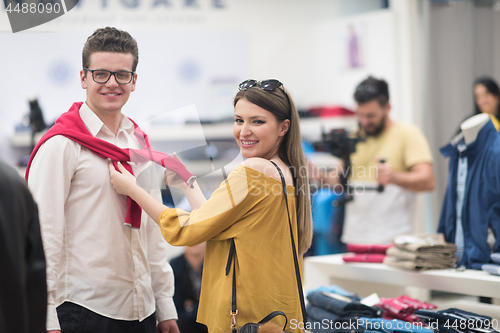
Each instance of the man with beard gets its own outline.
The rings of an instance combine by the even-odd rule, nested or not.
[[[435,181],[432,166],[432,157],[428,143],[422,132],[413,125],[393,121],[389,117],[390,106],[388,83],[370,76],[358,85],[354,94],[354,98],[357,104],[357,113],[361,135],[366,137],[365,141],[357,143],[355,152],[351,156],[351,170],[346,170],[354,200],[346,204],[346,213],[342,241],[346,243],[369,244],[390,244],[393,237],[398,235],[412,233],[414,229],[413,218],[417,192],[434,190]],[[376,188],[379,184],[384,186],[384,192],[363,190],[368,187]]]

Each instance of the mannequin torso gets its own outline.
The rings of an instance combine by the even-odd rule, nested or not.
[[[470,144],[476,140],[478,134],[483,127],[490,119],[487,114],[482,113],[473,116],[464,121],[460,126],[461,130],[464,135],[464,140],[466,145]]]

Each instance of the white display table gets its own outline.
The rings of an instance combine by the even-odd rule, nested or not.
[[[306,257],[304,261],[304,273],[305,291],[332,284],[335,278],[363,282],[369,282],[404,287],[415,287],[432,290],[469,295],[500,298],[500,276],[491,275],[483,271],[473,270],[457,271],[453,269],[437,270],[416,272],[400,269],[377,263],[345,263],[342,259],[342,254]]]

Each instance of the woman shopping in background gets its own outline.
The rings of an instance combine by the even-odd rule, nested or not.
[[[137,185],[134,177],[119,164],[121,173],[116,171],[110,163],[111,182],[118,193],[130,196],[158,223],[166,241],[175,246],[191,246],[207,241],[200,300],[197,320],[207,326],[210,333],[229,332],[232,322],[232,270],[235,266],[237,310],[236,327],[249,322],[257,322],[273,311],[283,311],[288,318],[287,331],[299,333],[303,317],[299,297],[287,210],[279,172],[272,162],[278,166],[284,175],[293,234],[298,253],[298,262],[302,268],[302,256],[310,246],[312,237],[312,223],[306,161],[302,150],[298,113],[290,97],[278,80],[255,81],[247,80],[240,84],[234,103],[235,108],[233,134],[246,160],[228,175],[227,179],[206,201],[197,185],[192,188],[174,181],[173,174],[166,174],[166,184],[183,190],[193,209],[191,213],[178,209],[171,209],[158,202]],[[231,264],[231,274],[225,275],[232,238],[234,240],[236,251],[236,265]],[[273,321],[283,326],[285,320],[277,316]]]
[[[483,77],[476,80],[473,87],[474,96],[475,104],[475,114],[483,113],[487,113],[492,121],[497,131],[500,131],[500,92],[499,88],[497,84],[493,79],[487,77]]]

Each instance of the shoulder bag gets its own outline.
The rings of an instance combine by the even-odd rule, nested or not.
[[[231,266],[231,261],[233,264],[232,290],[232,308],[230,313],[232,317],[232,324],[230,326],[232,333],[256,333],[261,325],[280,315],[285,317],[285,325],[283,328],[283,332],[287,332],[285,330],[288,320],[284,312],[280,311],[274,311],[257,323],[246,323],[237,330],[236,319],[238,312],[236,304],[236,283],[235,264],[236,250],[234,240],[232,238],[225,272],[226,276],[229,274]],[[272,160],[271,162],[277,169],[280,175],[287,209],[290,233],[295,269],[295,273],[303,318],[303,325],[306,326],[307,318],[305,307],[304,297],[299,266],[298,259],[289,211],[286,186],[285,180],[281,170]]]

